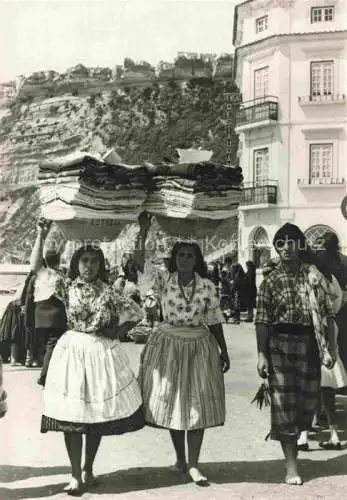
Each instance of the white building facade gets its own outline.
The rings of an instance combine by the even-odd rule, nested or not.
[[[251,259],[259,266],[274,252],[271,242],[276,231],[285,221],[297,224],[311,241],[329,228],[337,234],[343,252],[347,253],[347,220],[342,216],[341,203],[347,192],[347,0],[248,0],[235,7],[234,26],[234,38],[236,66],[236,82],[242,93],[242,103],[236,119],[240,143],[239,155],[245,182],[244,198],[239,210],[239,260],[242,264]]]

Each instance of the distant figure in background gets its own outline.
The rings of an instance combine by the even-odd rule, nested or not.
[[[224,265],[220,267],[222,267],[227,270],[227,271],[229,278],[231,278],[231,274],[233,266],[233,261],[234,259],[230,256],[226,256],[224,260]]]
[[[245,305],[247,309],[247,315],[246,322],[253,322],[254,312],[256,305],[257,290],[256,283],[256,269],[255,264],[251,261],[247,261],[246,266],[247,270],[245,274]]]
[[[20,293],[18,292],[15,297],[8,304],[1,319],[0,326],[0,336],[1,352],[6,362],[10,356],[10,359],[11,366],[19,366],[23,364],[25,355],[24,342],[24,324],[21,303]]]
[[[221,279],[220,268],[220,262],[216,262],[212,267],[208,274],[208,278],[213,282],[216,288],[217,295],[219,296],[220,294],[220,283]]]
[[[2,359],[0,355],[0,418],[4,417],[7,411],[7,394],[3,387],[3,372]]]
[[[338,353],[338,345],[337,341],[338,335],[338,329],[336,324],[334,324],[335,330],[335,342],[337,346],[336,361],[332,369],[328,370],[323,364],[321,368],[321,404],[327,418],[330,434],[330,440],[318,443],[321,448],[329,450],[337,450],[341,449],[341,445],[338,434],[336,410],[335,409],[335,398],[336,390],[347,386],[347,374],[342,362]],[[315,257],[315,263],[318,269],[323,275],[326,281],[326,289],[332,304],[333,312],[337,315],[341,308],[343,292],[336,278],[332,272],[330,265],[331,261],[330,257],[324,248],[320,247],[320,249]],[[298,449],[304,451],[309,451],[308,436],[308,430],[302,432],[298,441]]]
[[[241,311],[244,307],[245,287],[245,274],[242,265],[238,263],[234,264],[231,270],[231,278],[232,296],[231,294],[232,307],[234,316],[232,322],[234,324],[240,324],[240,315]]]
[[[46,379],[49,363],[55,346],[58,340],[67,328],[67,319],[64,303],[54,295],[55,288],[58,281],[64,278],[64,275],[59,268],[60,260],[60,254],[52,250],[46,252],[44,259],[43,265],[36,274],[32,269],[33,276],[28,291],[25,310],[26,322],[30,330],[34,331],[34,342],[39,343],[44,347],[44,352],[41,372],[37,382],[44,387]],[[49,230],[49,225],[45,229]]]
[[[24,364],[27,346],[27,333],[25,323],[24,309],[28,288],[32,276],[30,273],[26,278],[23,286],[18,288],[15,295],[6,308],[0,323],[0,340],[3,354],[10,349],[10,358],[11,366],[19,366]]]
[[[136,262],[134,261],[133,254],[131,253],[125,253],[122,258],[122,261],[121,266],[126,278],[126,280],[132,282],[136,284],[138,283],[138,268]]]
[[[159,322],[160,318],[160,305],[154,292],[151,288],[146,294],[143,305],[145,312],[145,320],[152,329],[155,323]]]
[[[346,370],[347,370],[347,257],[341,254],[337,234],[328,231],[322,235],[321,244],[326,253],[330,270],[337,280],[343,292],[342,305],[336,317],[336,321],[339,333],[337,341],[339,348],[339,354]]]
[[[221,272],[219,280],[220,284],[220,306],[224,317],[226,322],[230,319],[233,310],[232,301],[232,288],[229,276],[227,269],[223,268]]]

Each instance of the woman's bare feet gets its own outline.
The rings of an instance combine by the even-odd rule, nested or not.
[[[82,480],[83,484],[87,487],[91,487],[96,486],[100,484],[100,480],[96,477],[94,476],[93,472],[89,472],[85,470],[83,470],[82,473]]]
[[[204,487],[209,486],[209,485],[208,481],[206,477],[202,475],[198,468],[194,467],[190,467],[188,472],[190,476],[196,485]]]
[[[285,483],[289,485],[302,485],[303,483],[302,479],[298,472],[297,466],[297,462],[292,464],[291,463],[286,465],[286,470]]]
[[[79,480],[73,477],[72,477],[69,483],[64,489],[64,490],[68,495],[73,496],[80,496],[82,493],[82,482]]]
[[[297,475],[290,476],[287,474],[285,478],[285,483],[289,485],[302,485],[303,483],[301,476]]]

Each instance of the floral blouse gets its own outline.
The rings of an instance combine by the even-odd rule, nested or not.
[[[72,281],[64,278],[56,282],[55,296],[64,302],[67,311],[68,323],[70,328],[87,333],[92,333],[97,331],[101,328],[109,325],[116,320],[120,323],[127,321],[139,321],[142,317],[141,308],[132,300],[123,296],[111,286],[98,279],[94,282],[87,282],[79,277]],[[123,321],[119,320],[123,315]]]
[[[163,316],[164,321],[172,325],[179,326],[185,326],[212,325],[222,323],[224,319],[220,308],[215,286],[209,279],[200,277],[200,275],[195,272],[195,293],[194,290],[194,279],[186,286],[182,288],[184,295],[183,295],[178,282],[177,272],[171,274],[167,271],[158,271],[155,276],[153,290],[161,303]]]

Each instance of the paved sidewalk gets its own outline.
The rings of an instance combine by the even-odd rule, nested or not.
[[[305,484],[300,487],[291,487],[281,483],[284,475],[281,451],[277,443],[264,440],[269,428],[269,409],[259,410],[250,403],[260,383],[256,373],[255,337],[253,325],[243,324],[239,326],[225,326],[227,342],[230,349],[232,368],[226,376],[227,420],[225,427],[207,431],[201,456],[202,469],[211,481],[210,488],[200,488],[175,476],[169,468],[175,459],[167,431],[147,428],[139,432],[118,437],[104,437],[96,462],[95,473],[101,476],[102,483],[98,488],[83,495],[83,500],[102,499],[136,500],[149,499],[185,500],[242,499],[271,499],[275,497],[280,500],[311,499],[343,499],[347,494],[347,448],[345,440],[343,449],[339,452],[319,450],[318,443],[325,434],[315,435],[310,443],[311,451],[300,455]],[[5,366],[5,385],[9,395],[9,412],[0,422],[0,500],[41,499],[55,500],[68,497],[61,491],[70,476],[62,435],[53,433],[39,434],[42,389],[36,384],[38,370]],[[142,346],[123,343],[135,371],[137,367]],[[345,413],[340,413],[341,423],[346,430],[347,398],[342,396],[338,398],[339,406],[345,405]],[[347,435],[342,433],[341,438],[346,439]]]

